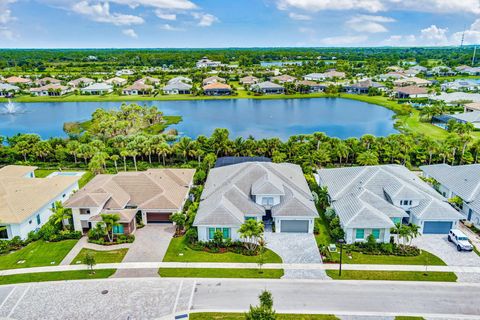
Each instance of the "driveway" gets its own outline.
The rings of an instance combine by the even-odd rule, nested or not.
[[[135,232],[135,240],[130,247],[123,261],[124,262],[161,262],[163,259],[173,235],[175,231],[175,227],[171,224],[149,224]],[[120,269],[115,273],[113,277],[143,277],[158,276],[157,269]]]
[[[284,263],[303,264],[322,263],[318,248],[313,234],[297,233],[279,233],[265,232],[265,239],[267,243],[267,247],[279,255],[282,259]],[[298,279],[329,279],[324,270],[285,270],[285,274],[283,278]]]

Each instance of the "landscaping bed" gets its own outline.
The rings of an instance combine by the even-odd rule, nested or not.
[[[0,277],[0,285],[34,282],[60,281],[69,280],[97,279],[101,279],[109,277],[115,273],[116,269],[100,269],[102,270],[97,270],[93,273],[87,270],[66,271],[54,272],[33,273],[10,275]]]
[[[377,280],[400,281],[428,281],[451,282],[456,282],[457,276],[452,272],[432,272],[410,271],[376,271],[354,270],[343,270],[341,278],[338,274],[338,270],[326,270],[327,275],[333,279],[344,280]]]
[[[223,313],[215,312],[217,313],[203,312],[198,313],[190,313],[189,318],[191,320],[245,320],[245,314],[241,313]],[[310,314],[278,314],[277,312],[276,317],[277,320],[337,320],[340,319],[333,315]]]
[[[159,268],[159,275],[162,277],[176,277],[221,278],[262,278],[277,279],[281,278],[284,274],[283,269],[261,269],[263,270],[256,269],[235,269],[213,268]]]
[[[119,249],[107,251],[100,251],[84,248],[80,252],[72,261],[72,265],[83,263],[86,255],[91,254],[94,258],[96,263],[119,263],[123,261],[123,259],[128,251],[128,249],[126,248]]]

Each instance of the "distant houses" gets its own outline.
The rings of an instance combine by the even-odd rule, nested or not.
[[[239,79],[239,83],[244,85],[246,86],[250,86],[258,83],[259,81],[260,80],[256,77],[252,76],[246,76]]]
[[[134,83],[142,84],[147,85],[157,86],[158,85],[162,82],[161,81],[160,79],[148,76],[146,77],[144,77],[135,81]]]
[[[72,89],[71,88],[67,86],[63,86],[59,84],[48,84],[43,86],[29,89],[30,93],[36,96],[61,96],[72,91]]]
[[[296,84],[297,90],[301,93],[315,93],[322,92],[326,89],[326,85],[324,84],[320,84],[316,82],[307,80],[300,80],[302,81],[297,81]]]
[[[88,78],[82,77],[68,82],[67,84],[73,88],[80,88],[87,87],[95,83],[95,80]]]
[[[359,81],[358,82],[353,84],[344,86],[345,90],[347,93],[360,94],[365,94],[369,93],[370,88],[375,88],[379,90],[383,91],[387,90],[385,86],[377,82],[375,82],[369,79],[365,80]]]
[[[471,80],[454,80],[454,81],[441,84],[441,89],[444,91],[448,90],[461,91],[475,91],[480,89],[480,85],[478,82]]]
[[[227,84],[219,82],[214,82],[203,86],[203,90],[205,95],[210,96],[220,96],[231,95],[232,91],[232,88]]]
[[[203,83],[204,86],[216,83],[226,83],[226,79],[216,76],[212,76],[204,79],[202,83]]]
[[[215,68],[220,66],[223,64],[219,61],[213,61],[207,58],[208,57],[203,57],[203,58],[198,61],[197,60],[196,67],[199,68]]]
[[[20,88],[17,86],[6,83],[0,83],[0,97],[11,97],[16,93],[20,91]]]
[[[26,78],[19,77],[15,76],[13,76],[6,78],[4,81],[9,84],[18,85],[28,85],[32,84],[32,81],[30,79]]]
[[[404,87],[398,87],[394,88],[394,91],[397,97],[397,98],[401,99],[412,98],[424,98],[429,96],[427,88],[423,87],[415,86],[406,86]]]
[[[410,77],[406,78],[403,78],[393,81],[394,86],[409,86],[414,85],[422,87],[429,86],[433,83],[432,82],[428,80],[416,77]]]
[[[105,83],[95,83],[83,88],[81,88],[81,90],[82,94],[99,95],[100,95],[113,92],[113,86]]]
[[[304,80],[317,81],[324,81],[330,79],[339,78],[337,79],[342,79],[346,77],[346,75],[344,72],[340,72],[333,69],[323,73],[314,73],[308,74],[304,76]]]
[[[179,81],[177,82],[169,83],[162,88],[163,92],[168,95],[186,94],[190,94],[191,92],[192,86],[193,85]]]
[[[265,94],[283,94],[284,92],[284,87],[278,84],[268,81],[264,81],[266,82],[262,82],[251,85],[250,90],[258,93]]]
[[[292,83],[296,81],[297,79],[298,78],[288,75],[278,75],[280,76],[275,76],[270,78],[271,81],[273,81],[277,82],[281,84],[288,83]]]
[[[61,84],[61,80],[50,77],[45,77],[34,81],[34,84],[40,86],[45,86],[49,84],[54,84],[59,85]]]
[[[118,77],[113,77],[115,78],[111,78],[104,81],[107,84],[114,86],[121,87],[127,84],[128,81],[124,78]]]
[[[123,89],[122,92],[125,95],[144,95],[149,94],[153,91],[154,87],[151,85],[140,82],[137,81],[131,85]]]

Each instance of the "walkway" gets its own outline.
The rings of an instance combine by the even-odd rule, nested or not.
[[[321,264],[322,260],[314,237],[312,234],[299,233],[277,233],[265,232],[265,238],[267,245],[267,247],[279,255],[282,259],[284,264],[296,264],[302,267],[298,269],[286,269],[283,278],[290,279],[330,279],[322,269],[316,269],[314,270],[306,268],[302,265],[315,264]]]

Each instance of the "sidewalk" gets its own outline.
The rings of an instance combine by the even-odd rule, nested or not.
[[[97,269],[147,269],[170,268],[216,268],[237,269],[241,268],[250,269],[254,269],[258,268],[258,264],[254,263],[193,263],[171,262],[133,262],[131,263],[120,263],[98,264],[94,267]],[[345,264],[341,266],[343,270],[383,271],[430,271],[463,273],[476,274],[480,274],[480,266],[476,267],[458,266],[433,266],[411,265],[376,265]],[[51,266],[30,268],[12,269],[0,271],[0,276],[5,275],[21,274],[43,272],[82,270],[88,269],[86,265],[61,265],[57,266]],[[276,269],[293,270],[297,269],[318,270],[338,270],[339,264],[266,264],[261,267],[264,269]]]

